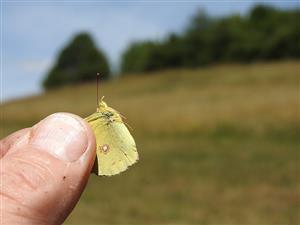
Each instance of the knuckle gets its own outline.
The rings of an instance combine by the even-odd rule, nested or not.
[[[5,170],[1,170],[2,181],[9,187],[14,187],[14,189],[20,191],[21,193],[30,191],[35,191],[42,188],[48,184],[55,178],[53,173],[47,164],[45,164],[43,158],[38,156],[32,156],[24,157],[24,153],[23,155],[15,155],[9,159],[9,163],[6,167]]]
[[[44,191],[54,178],[54,175],[49,165],[45,164],[42,157],[32,155],[28,157],[20,154],[9,158],[9,163],[4,161],[0,173],[1,178],[0,187],[0,199],[5,205],[4,209],[0,209],[8,215],[10,215],[9,218],[15,218],[17,222],[21,218],[22,220],[35,221],[35,224],[45,224],[43,222],[47,216],[47,211],[42,209],[39,205],[39,200],[44,198]]]

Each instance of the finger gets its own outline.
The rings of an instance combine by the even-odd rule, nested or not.
[[[95,159],[95,141],[93,133],[87,123],[79,117],[71,114],[63,113],[57,113],[48,117],[30,129],[30,135],[27,135],[27,141],[23,141],[21,145],[13,146],[9,152],[1,160],[1,197],[4,203],[3,211],[8,215],[3,218],[3,224],[61,224],[65,219],[73,208],[78,200],[86,184]]]
[[[30,129],[31,128],[24,128],[24,129],[17,131],[4,138],[1,140],[0,141],[0,159],[2,158],[13,145],[19,143],[24,136],[29,133]]]

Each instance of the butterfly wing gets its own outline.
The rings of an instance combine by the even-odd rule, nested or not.
[[[94,114],[87,118],[87,120],[93,128],[95,134],[97,147],[96,154],[97,152],[97,162],[98,166],[97,169],[97,175],[104,175],[109,176],[114,175],[126,170],[129,166],[135,163],[138,159],[138,155],[135,142],[129,131],[125,125],[122,121],[107,121],[105,118],[98,116],[96,112],[94,116]]]

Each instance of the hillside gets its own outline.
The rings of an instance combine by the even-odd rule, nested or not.
[[[231,224],[296,224],[300,222],[297,213],[299,209],[299,192],[300,184],[297,173],[297,154],[300,142],[299,95],[300,63],[296,61],[289,62],[243,65],[224,65],[194,70],[171,70],[148,74],[148,76],[135,75],[129,76],[105,83],[101,83],[100,94],[104,96],[109,105],[115,108],[127,117],[127,122],[133,129],[141,159],[137,164],[121,175],[110,178],[99,178],[92,176],[80,202],[66,224],[110,224],[114,223],[131,224],[170,224],[174,223]],[[18,129],[32,125],[49,114],[60,111],[71,112],[85,117],[96,110],[95,82],[51,91],[41,95],[10,102],[1,106],[3,122],[0,130],[2,137]]]

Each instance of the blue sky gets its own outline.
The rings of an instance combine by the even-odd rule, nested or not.
[[[1,101],[6,101],[10,99],[36,94],[42,91],[41,82],[46,74],[53,64],[60,49],[65,46],[76,33],[86,31],[92,35],[96,43],[107,55],[113,67],[117,69],[120,59],[120,55],[132,41],[147,39],[161,39],[171,32],[178,32],[182,31],[193,14],[199,9],[203,9],[209,14],[215,16],[222,16],[234,13],[246,14],[256,3],[267,3],[282,8],[288,8],[297,7],[299,3],[295,0],[290,1],[167,1],[70,1],[2,1],[1,10],[1,36],[2,46],[1,50],[2,56],[1,81]]]

